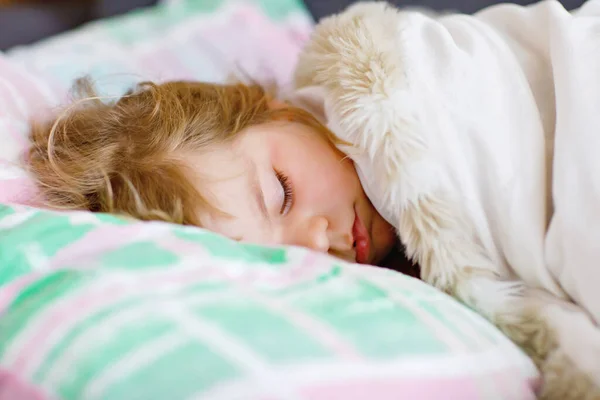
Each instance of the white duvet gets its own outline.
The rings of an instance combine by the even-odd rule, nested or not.
[[[564,319],[557,312],[554,323],[562,345],[575,362],[600,385],[600,213],[600,0],[593,0],[569,14],[557,1],[547,1],[528,7],[501,5],[486,9],[473,16],[459,15],[430,16],[417,12],[383,10],[382,5],[359,5],[348,11],[344,28],[339,20],[316,35],[301,57],[296,76],[297,91],[292,100],[319,115],[338,136],[354,144],[357,149],[344,148],[355,161],[365,190],[381,214],[398,229],[402,221],[402,213],[432,193],[442,193],[459,207],[461,221],[492,262],[496,273],[507,278],[519,278],[531,287],[543,288],[557,297],[580,306],[577,316]],[[367,77],[365,85],[352,86],[358,73]]]

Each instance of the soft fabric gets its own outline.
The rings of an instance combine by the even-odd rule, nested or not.
[[[452,292],[498,322],[511,313],[510,300],[519,305],[522,287],[489,280],[493,275],[506,279],[521,279],[529,287],[542,288],[555,296],[543,310],[543,317],[551,327],[562,353],[600,387],[600,299],[598,288],[600,284],[600,211],[600,166],[597,155],[600,151],[600,73],[600,2],[595,0],[571,14],[556,1],[547,1],[527,8],[508,4],[487,9],[473,16],[459,15],[434,16],[421,13],[388,9],[382,4],[363,4],[350,9],[343,16],[325,21],[303,54],[296,75],[298,89],[295,100],[321,115],[335,133],[355,147],[341,146],[356,161],[363,185],[380,213],[397,228],[409,251],[420,261],[427,280]],[[473,268],[483,270],[487,282],[471,283]],[[518,322],[511,329],[521,329]]]
[[[199,229],[159,223],[130,223],[112,216],[79,212],[56,213],[21,207],[0,207],[0,398],[4,400],[54,399],[173,400],[201,398],[214,400],[295,399],[430,399],[532,399],[537,373],[530,360],[494,327],[457,302],[420,281],[385,269],[354,265],[301,248],[267,248],[238,243]]]

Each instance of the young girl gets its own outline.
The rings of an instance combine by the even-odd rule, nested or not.
[[[75,85],[80,98],[53,121],[34,126],[31,136],[32,145],[28,155],[28,166],[37,182],[45,204],[52,208],[86,210],[127,215],[142,220],[159,220],[203,227],[234,239],[272,245],[281,244],[298,245],[329,253],[352,262],[378,264],[391,252],[396,241],[395,231],[376,211],[364,193],[352,162],[336,149],[333,134],[307,112],[273,99],[259,85],[224,85],[194,82],[144,83],[114,103],[100,102],[88,80],[81,80]],[[398,258],[393,267],[415,273],[404,259]]]

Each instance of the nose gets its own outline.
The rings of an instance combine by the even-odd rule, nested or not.
[[[305,232],[297,238],[300,245],[321,252],[328,252],[330,247],[330,241],[328,234],[329,222],[325,217],[315,216],[308,219]]]
[[[322,252],[328,252],[330,247],[330,242],[328,234],[329,223],[327,219],[323,217],[315,216],[317,217],[313,217],[309,220],[306,240],[307,242],[306,246],[314,250]]]

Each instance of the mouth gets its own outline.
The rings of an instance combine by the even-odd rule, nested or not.
[[[355,260],[357,263],[364,264],[368,263],[370,247],[370,240],[366,228],[360,219],[358,213],[355,208],[355,218],[354,223],[352,229],[353,240],[353,244],[356,256]]]

